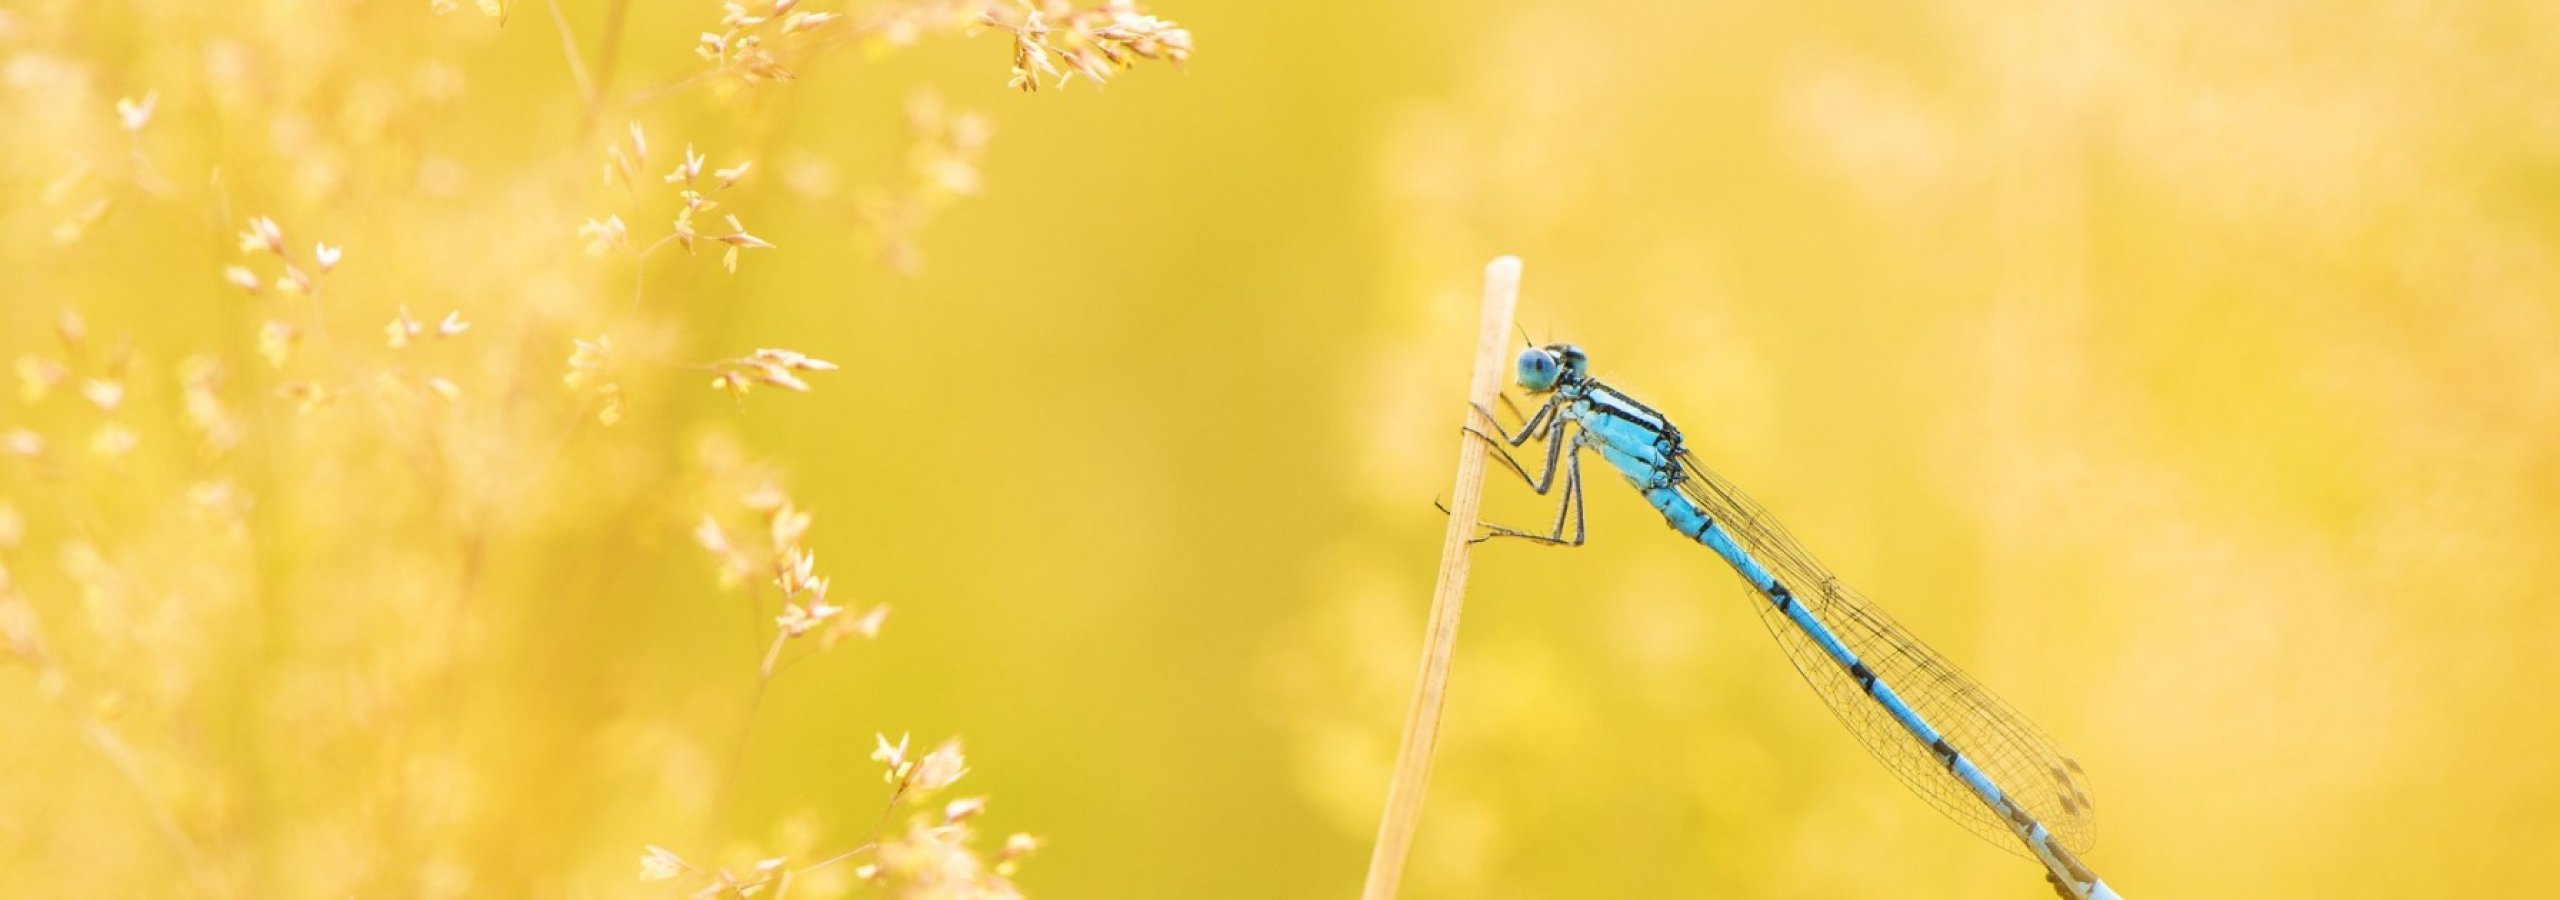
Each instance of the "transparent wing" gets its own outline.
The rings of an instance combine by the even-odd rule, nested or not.
[[[2094,811],[2083,771],[2039,729],[1837,579],[1761,507],[1720,476],[1684,454],[1681,490],[1789,587],[1795,597],[1875,674],[2019,805],[2036,817],[2068,849],[2086,853],[2094,839]],[[1803,678],[1814,687],[1842,723],[1896,776],[1942,812],[2004,849],[2022,852],[2007,824],[1940,763],[1930,747],[1923,745],[1775,605],[1762,601],[1754,605]]]

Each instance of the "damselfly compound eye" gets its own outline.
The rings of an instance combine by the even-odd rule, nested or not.
[[[1556,358],[1546,350],[1534,348],[1523,351],[1518,358],[1516,370],[1516,382],[1522,388],[1533,393],[1542,392],[1552,389],[1557,382],[1561,368]]]
[[[1564,371],[1576,379],[1588,376],[1587,354],[1577,346],[1570,344],[1560,344],[1551,346],[1551,351],[1558,359]]]

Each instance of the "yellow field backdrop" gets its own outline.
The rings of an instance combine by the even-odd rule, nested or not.
[[[2135,899],[2530,895],[2560,845],[2560,603],[2560,8],[2551,4],[1158,2],[681,2],[12,0],[0,22],[0,780],[0,897],[665,897],[730,882],[788,896],[1348,897],[1361,879],[1419,643],[1484,261],[1521,254],[1527,332],[1587,346],[1598,373],[1676,418],[1701,458],[1752,491],[1837,571],[2049,730],[2093,774],[2100,874]],[[1877,767],[1790,671],[1731,574],[1595,467],[1588,549],[1483,548],[1408,897],[2042,898],[2036,867],[1967,836]],[[1493,517],[1539,523],[1550,507],[1497,480]]]

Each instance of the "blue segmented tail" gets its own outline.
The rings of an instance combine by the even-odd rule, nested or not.
[[[1841,720],[1882,763],[1941,811],[1985,837],[2006,836],[2045,866],[2057,890],[2072,900],[2115,896],[2076,856],[2093,838],[2094,806],[2079,766],[2025,719],[1821,568],[1743,494],[1686,458],[1681,477],[1670,489],[1646,489],[1645,496],[1672,525],[1721,555],[1763,597],[1762,618],[1800,672]]]

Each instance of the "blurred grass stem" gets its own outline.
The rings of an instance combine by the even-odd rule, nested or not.
[[[778,630],[759,662],[755,683],[748,698],[745,714],[728,753],[709,813],[705,820],[703,837],[707,840],[727,811],[752,733],[769,685],[776,673],[776,663],[789,635]]]
[[[1483,476],[1488,449],[1485,441],[1460,439],[1457,470],[1418,679],[1405,722],[1388,795],[1362,895],[1367,900],[1384,900],[1395,897],[1418,823],[1447,689],[1480,505]],[[1472,408],[1490,408],[1500,389],[1521,274],[1521,261],[1504,255],[1487,264],[1468,406],[1459,408],[1463,427]]]
[[[558,0],[548,0],[548,9],[561,41],[563,53],[570,73],[581,94],[592,108],[598,96],[597,87],[581,57],[574,33]]]
[[[207,862],[200,849],[180,824],[165,795],[153,784],[143,762],[127,742],[113,728],[84,713],[78,718],[83,735],[133,789],[143,802],[157,832],[179,858],[182,870],[204,896],[219,896],[218,884],[208,871]]]

